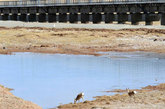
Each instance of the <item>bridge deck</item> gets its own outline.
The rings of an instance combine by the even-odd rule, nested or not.
[[[36,6],[38,7],[43,6],[41,7],[46,6],[65,6],[82,5],[105,5],[122,4],[149,4],[153,3],[151,4],[158,3],[165,3],[165,0],[39,0],[35,1],[0,1],[0,7],[27,7],[32,7]]]

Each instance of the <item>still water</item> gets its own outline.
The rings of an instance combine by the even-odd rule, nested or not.
[[[119,53],[111,52],[106,54],[108,55],[97,57],[93,56],[75,55],[48,54],[24,53],[16,53],[13,55],[0,55],[0,84],[10,88],[14,88],[13,94],[26,100],[31,101],[41,106],[45,109],[54,107],[58,105],[72,102],[78,93],[83,92],[85,93],[85,100],[93,100],[92,96],[105,95],[111,94],[103,92],[104,91],[115,89],[136,88],[140,88],[149,85],[153,85],[165,82],[165,57],[164,55],[149,53],[141,53],[137,52],[133,53]]]

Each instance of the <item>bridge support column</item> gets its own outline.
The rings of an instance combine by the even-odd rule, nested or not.
[[[67,22],[67,13],[59,13],[59,22]]]
[[[150,13],[145,15],[145,20],[147,21],[146,24],[146,26],[148,21],[149,25],[152,25],[154,21],[160,21],[160,15],[156,13]]]
[[[44,13],[40,13],[38,16],[38,22],[46,22],[46,14]]]
[[[2,20],[9,20],[9,14],[5,14],[3,15],[2,16]]]
[[[128,22],[128,15],[125,13],[118,13],[118,24],[124,24],[127,20]]]
[[[21,14],[19,18],[19,21],[27,21],[27,15],[25,14]]]
[[[17,14],[14,14],[10,15],[10,20],[18,21],[17,20],[17,16],[18,18]]]
[[[77,23],[78,21],[78,14],[76,13],[70,13],[69,16],[69,22],[72,23]]]
[[[30,14],[28,17],[28,21],[31,22],[35,22],[36,20],[36,14]]]
[[[94,23],[100,23],[102,21],[102,17],[101,13],[92,13],[93,24]]]
[[[148,12],[146,15],[145,13],[145,25],[153,25],[153,21],[152,18]]]
[[[105,13],[105,23],[112,23],[114,20],[114,14],[112,13]]]
[[[48,22],[56,22],[56,14],[48,14]]]
[[[81,23],[88,23],[89,21],[89,14],[87,13],[81,13]]]
[[[134,25],[138,25],[140,23],[138,22],[142,20],[142,15],[139,13],[132,13],[131,16],[131,24]]]
[[[165,13],[162,13],[161,16],[161,25],[165,25]]]

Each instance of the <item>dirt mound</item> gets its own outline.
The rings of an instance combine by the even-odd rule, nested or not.
[[[8,92],[14,89],[6,88],[5,87],[0,85],[0,109],[42,109],[41,107],[29,101],[26,101],[22,99],[15,96],[10,92]]]
[[[163,84],[160,84],[156,86],[152,86],[150,85],[143,88],[144,89],[154,90],[158,90],[165,91],[165,84],[161,83]]]

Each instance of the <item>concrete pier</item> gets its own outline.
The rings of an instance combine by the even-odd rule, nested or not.
[[[48,22],[56,22],[56,14],[48,14]]]
[[[27,15],[25,14],[21,14],[19,17],[19,21],[26,21],[24,22],[29,21],[27,19]]]
[[[100,23],[102,21],[102,17],[101,13],[93,13],[92,15],[93,23]]]
[[[152,18],[148,12],[146,15],[145,13],[145,24],[148,25],[153,25],[153,21]]]
[[[40,14],[38,16],[38,22],[46,22],[46,14],[44,13]]]
[[[70,13],[69,16],[69,22],[72,23],[77,23],[78,21],[78,14],[76,13]]]
[[[88,23],[89,21],[89,14],[87,13],[81,13],[81,23]]]
[[[10,20],[17,21],[17,16],[18,18],[17,14],[13,14],[11,15],[10,16]]]
[[[37,21],[36,16],[36,14],[29,14],[28,17],[28,21],[31,22],[36,22]]]
[[[105,23],[112,23],[114,20],[114,14],[112,13],[105,13]]]
[[[165,25],[165,13],[161,13],[161,25]]]
[[[67,13],[60,13],[59,16],[59,20],[58,18],[59,22],[67,22]]]
[[[118,15],[118,24],[124,24],[127,20],[128,22],[128,15],[125,13],[120,13],[116,14]]]
[[[132,13],[131,16],[131,24],[134,25],[138,25],[141,20],[142,22],[142,14],[138,13]]]
[[[3,14],[2,16],[2,20],[9,20],[9,14]]]

